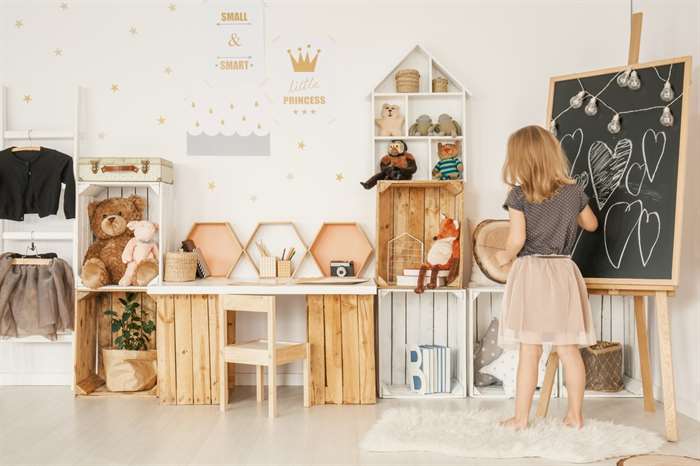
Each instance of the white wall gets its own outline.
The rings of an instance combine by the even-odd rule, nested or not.
[[[700,337],[700,290],[698,286],[700,274],[700,186],[692,177],[700,171],[700,161],[698,157],[700,150],[700,64],[700,4],[694,0],[633,0],[634,11],[644,11],[644,21],[641,44],[640,61],[648,61],[663,57],[692,55],[693,60],[691,97],[692,101],[690,109],[687,154],[687,179],[685,197],[681,268],[681,280],[676,296],[670,299],[671,324],[677,402],[679,411],[700,420]],[[655,321],[652,315],[650,322],[652,330],[652,356],[654,363],[655,392],[660,396],[660,375],[658,361],[658,342],[655,331]]]
[[[368,93],[407,48],[419,42],[471,90],[473,97],[468,101],[466,213],[472,220],[503,215],[500,206],[505,190],[499,179],[506,137],[515,127],[544,121],[549,76],[625,63],[627,55],[629,4],[627,0],[557,1],[399,1],[365,2],[271,1],[266,8],[266,38],[269,56],[300,44],[277,44],[276,37],[290,42],[332,36],[333,90],[330,97],[336,117],[334,123],[294,120],[280,115],[280,124],[273,128],[273,156],[265,159],[193,158],[185,156],[184,132],[187,125],[184,102],[189,87],[200,75],[192,66],[198,53],[193,49],[187,14],[202,4],[198,1],[70,1],[66,12],[55,2],[4,0],[0,16],[0,80],[10,87],[10,125],[15,128],[61,127],[70,124],[70,91],[77,82],[86,88],[86,119],[82,155],[154,154],[175,161],[178,210],[177,232],[184,237],[192,222],[200,220],[229,220],[244,241],[259,220],[288,219],[296,221],[308,242],[322,221],[351,220],[360,222],[371,238],[374,233],[374,194],[363,191],[357,183],[371,172],[369,149]],[[693,413],[687,402],[695,402],[700,376],[688,358],[698,350],[689,328],[697,328],[697,300],[691,283],[698,275],[698,244],[689,244],[690,233],[697,232],[697,187],[689,186],[686,231],[685,251],[694,255],[684,257],[684,285],[673,304],[680,409]],[[692,0],[675,2],[690,13],[671,14],[657,1],[634,2],[647,11],[642,49],[643,60],[697,52],[697,8]],[[279,325],[282,338],[298,338],[304,335],[303,302],[296,297],[282,301],[290,310]],[[248,320],[239,325],[242,335],[262,331],[262,327]],[[270,75],[269,93],[280,87]],[[31,104],[22,103],[24,93],[34,96]],[[299,139],[308,146],[302,153],[296,149]],[[217,182],[216,191],[206,189],[209,180]],[[121,90],[114,95],[109,89],[116,82]],[[133,37],[127,30],[133,25],[140,31]],[[63,57],[52,55],[55,48],[63,48]],[[157,125],[160,114],[167,118],[166,125]],[[173,67],[172,76],[162,72],[165,66]],[[23,28],[14,28],[17,18],[24,21]],[[344,174],[344,182],[335,181],[338,171]],[[175,12],[168,11],[168,3],[178,4]],[[292,181],[285,179],[288,172],[295,173]]]

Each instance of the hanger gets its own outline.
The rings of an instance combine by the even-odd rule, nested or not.
[[[12,152],[29,151],[41,151],[41,146],[36,146],[32,145],[32,141],[31,136],[32,129],[28,129],[27,132],[27,138],[29,141],[29,146],[16,147],[12,148]]]
[[[30,236],[31,245],[27,247],[25,251],[25,255],[18,257],[13,258],[11,262],[12,265],[50,265],[53,259],[45,258],[41,257],[34,241],[34,231],[31,231]]]

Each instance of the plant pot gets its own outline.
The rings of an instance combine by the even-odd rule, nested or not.
[[[132,350],[102,349],[102,354],[105,373],[105,380],[108,390],[115,392],[130,392],[148,390],[154,387],[157,381],[157,350],[148,350],[138,351]]]

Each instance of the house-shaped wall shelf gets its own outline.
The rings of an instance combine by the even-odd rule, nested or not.
[[[373,170],[378,171],[380,158],[387,153],[387,145],[393,139],[403,139],[406,143],[409,151],[416,159],[418,169],[413,178],[417,180],[432,180],[432,170],[438,159],[437,148],[439,143],[460,141],[463,162],[465,158],[466,99],[471,94],[454,76],[419,44],[410,49],[373,89],[371,95],[371,110],[372,138],[371,149]],[[427,114],[435,125],[442,114],[449,114],[461,129],[461,134],[455,137],[434,134],[422,135],[409,135],[409,129],[419,116]],[[382,136],[374,120],[381,116],[382,106],[386,103],[399,106],[405,120],[400,136]],[[414,69],[420,73],[418,92],[397,92],[395,77],[396,72],[403,69]],[[433,81],[436,77],[447,79],[447,92],[433,92]]]

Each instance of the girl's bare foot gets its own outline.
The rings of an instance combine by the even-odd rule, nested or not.
[[[528,424],[527,419],[523,420],[514,417],[501,421],[499,424],[503,427],[510,428],[516,430],[522,430],[527,428]]]
[[[566,426],[571,427],[576,429],[580,429],[583,428],[584,423],[582,417],[569,414],[566,414],[568,415],[564,418],[563,422]]]

